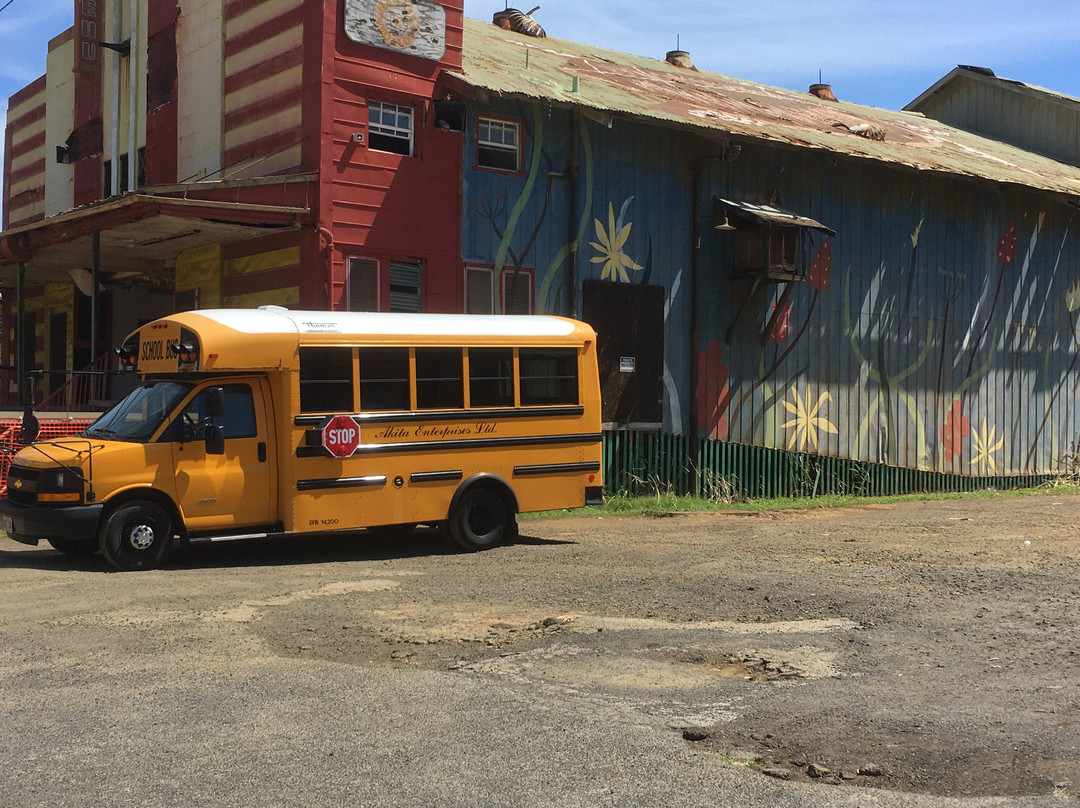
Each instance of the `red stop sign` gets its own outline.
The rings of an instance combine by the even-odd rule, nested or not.
[[[347,457],[353,454],[360,443],[360,426],[351,416],[343,415],[337,415],[329,419],[324,425],[322,430],[324,446],[333,457]]]

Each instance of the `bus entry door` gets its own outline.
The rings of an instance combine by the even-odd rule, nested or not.
[[[275,522],[275,476],[268,438],[268,423],[263,391],[258,379],[224,383],[225,415],[214,422],[224,427],[225,451],[222,455],[207,454],[200,425],[206,424],[205,387],[188,400],[169,433],[173,443],[173,456],[176,478],[176,499],[189,531],[210,531],[245,526],[264,526]]]

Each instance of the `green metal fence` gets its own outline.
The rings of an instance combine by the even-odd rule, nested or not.
[[[1037,486],[1052,478],[1052,474],[974,477],[910,469],[711,440],[698,441],[696,457],[691,457],[691,442],[688,437],[648,431],[608,431],[604,433],[604,477],[606,492],[645,496],[665,491],[677,494],[698,494],[710,498],[739,500],[790,497],[815,497],[825,495],[884,496],[911,493],[961,492],[991,489],[999,490]]]

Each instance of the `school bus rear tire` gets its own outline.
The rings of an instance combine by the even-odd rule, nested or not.
[[[446,525],[447,531],[454,543],[467,550],[475,551],[486,550],[513,539],[516,534],[516,522],[514,514],[506,499],[489,485],[473,485],[460,494],[453,506]]]
[[[167,512],[155,503],[147,501],[131,501],[119,505],[110,511],[102,525],[99,539],[101,552],[112,565],[125,571],[157,568],[164,559],[172,539],[172,520]]]

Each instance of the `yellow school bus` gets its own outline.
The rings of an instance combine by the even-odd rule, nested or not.
[[[439,527],[462,548],[482,551],[516,536],[516,513],[577,507],[602,501],[600,401],[595,332],[585,323],[561,317],[318,312],[267,308],[188,311],[150,322],[128,337],[119,353],[122,368],[141,375],[141,384],[79,436],[32,444],[13,457],[6,499],[0,501],[0,528],[17,541],[34,544],[43,538],[65,553],[97,552],[119,569],[155,568],[174,544],[364,528],[404,533],[423,523]]]

